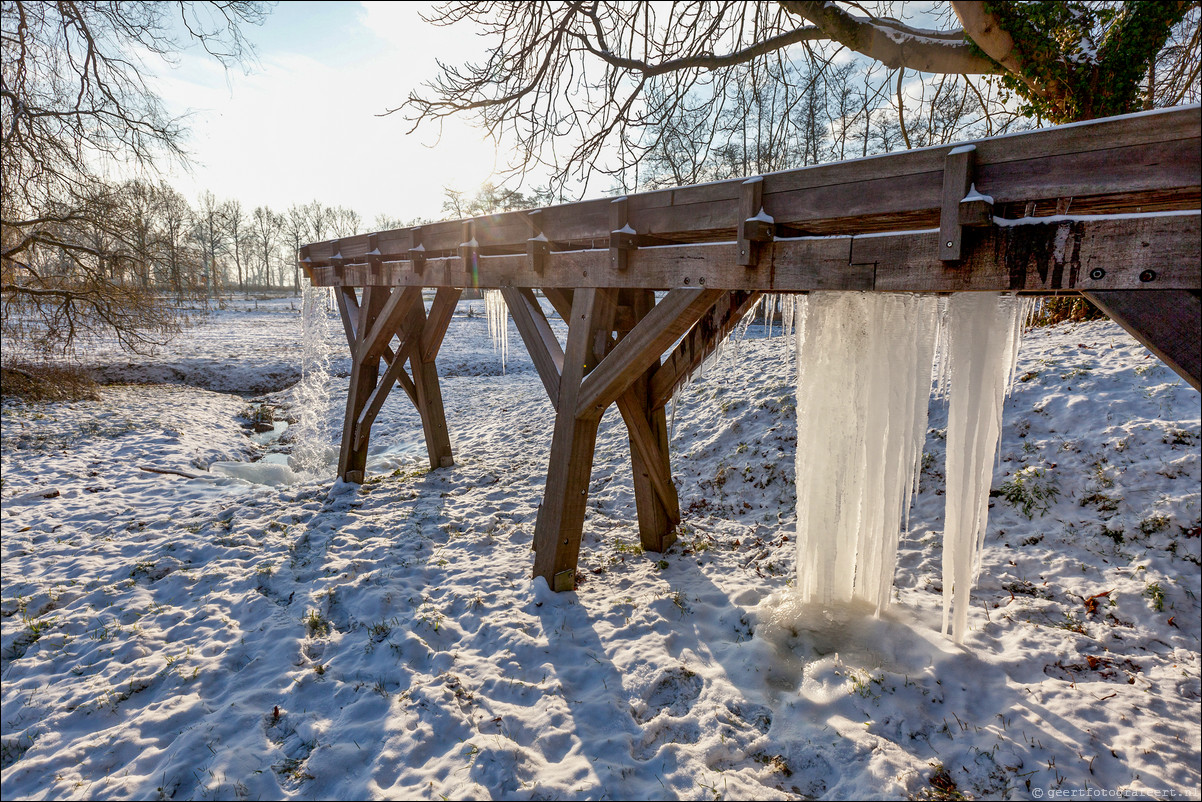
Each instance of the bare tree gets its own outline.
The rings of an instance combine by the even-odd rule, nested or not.
[[[758,124],[766,121],[752,113],[762,87],[790,79],[785,65],[808,65],[809,75],[847,49],[882,67],[879,78],[904,79],[904,71],[964,77],[943,87],[941,112],[929,119],[923,138],[945,136],[948,114],[970,94],[986,96],[980,85],[999,80],[1021,99],[1028,113],[1057,122],[1132,111],[1140,105],[1148,65],[1165,61],[1159,74],[1172,74],[1173,97],[1197,96],[1197,55],[1187,50],[1198,24],[1198,2],[951,2],[928,28],[898,20],[903,4],[804,1],[643,3],[566,0],[559,2],[447,2],[428,18],[437,25],[469,24],[492,44],[480,63],[443,65],[442,74],[388,113],[402,111],[414,127],[456,115],[471,116],[492,138],[516,146],[514,172],[545,166],[557,187],[602,173],[626,183],[657,144],[643,136],[648,126],[680,120],[707,140],[720,139],[722,111]],[[894,123],[864,113],[862,143],[891,148],[893,134],[908,138],[908,121],[899,92]],[[817,117],[802,112],[799,123],[816,125],[809,138],[811,159],[817,155]],[[879,97],[880,82],[865,94]],[[698,114],[698,104],[709,104],[705,114]],[[757,91],[739,91],[750,82]],[[773,140],[763,130],[756,139]]]
[[[242,58],[247,49],[239,25],[259,22],[265,13],[259,3],[224,0],[220,2],[36,2],[4,0],[0,4],[0,168],[4,177],[0,191],[0,294],[4,302],[3,330],[8,354],[15,335],[32,333],[29,321],[41,320],[34,348],[65,351],[83,331],[110,330],[124,344],[135,349],[154,342],[173,327],[170,316],[147,290],[146,230],[126,231],[119,225],[138,216],[126,214],[119,191],[102,178],[110,168],[147,171],[163,159],[183,159],[181,122],[168,116],[144,77],[136,53],[169,59],[188,43],[199,42],[209,53],[228,65]],[[113,264],[140,264],[139,289],[131,289]],[[179,261],[174,266],[177,290],[183,279]],[[101,239],[93,235],[98,228],[109,234]]]
[[[162,246],[162,255],[168,282],[174,293],[178,302],[195,288],[199,255],[194,247],[194,240],[189,236],[194,220],[192,208],[184,196],[168,184],[160,183],[157,191],[160,199],[159,208],[160,233]]]
[[[291,251],[287,262],[294,265],[294,291],[300,293],[300,272],[298,259],[300,247],[310,240],[310,228],[307,210],[304,205],[293,203],[283,215],[283,233]],[[383,230],[400,226],[378,226],[375,230]]]
[[[265,287],[269,290],[272,285],[271,268],[278,245],[283,223],[281,216],[265,206],[260,206],[255,208],[251,216],[251,229],[257,255],[263,270],[263,279]]]
[[[245,286],[243,264],[243,255],[248,249],[248,224],[240,201],[236,199],[225,202],[223,216],[227,229],[228,238],[233,250],[238,280],[239,292],[245,292]]]
[[[339,206],[327,210],[335,237],[348,237],[359,233],[362,223],[362,217],[353,209]]]
[[[195,211],[195,237],[200,247],[201,256],[202,284],[206,298],[219,293],[224,282],[218,259],[226,254],[228,246],[228,225],[224,218],[228,207],[219,201],[211,191],[205,190],[198,199],[198,205]]]
[[[467,192],[444,187],[443,211],[455,217],[463,218],[505,211],[537,208],[550,200],[548,193],[535,190],[526,194],[519,190],[501,187],[491,182],[486,182],[471,196]]]

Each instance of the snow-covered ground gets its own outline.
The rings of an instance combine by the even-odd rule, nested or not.
[[[416,413],[397,392],[374,427],[370,479],[362,487],[335,484],[330,475],[271,485],[295,431],[249,437],[244,418],[266,403],[280,420],[297,418],[291,385],[299,376],[299,301],[284,300],[217,311],[150,361],[103,353],[92,358],[106,380],[176,382],[108,385],[100,402],[2,406],[2,789],[4,798],[430,798],[829,798],[1130,796],[1200,797],[1200,521],[1199,396],[1111,323],[1060,326],[1027,334],[1005,422],[980,579],[962,648],[940,635],[945,407],[933,404],[921,486],[901,546],[893,608],[880,620],[859,610],[798,609],[790,600],[795,568],[795,390],[783,340],[757,325],[679,395],[671,448],[684,519],[678,543],[665,555],[640,552],[624,429],[612,410],[602,422],[576,593],[553,594],[531,579],[531,541],[549,450],[552,408],[514,329],[506,374],[489,340],[483,301],[462,302],[438,361],[457,466],[429,472]],[[346,343],[337,341],[327,429],[333,438],[346,394]]]

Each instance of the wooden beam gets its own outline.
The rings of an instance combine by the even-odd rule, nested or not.
[[[703,315],[653,374],[650,380],[649,393],[649,403],[652,409],[665,407],[677,387],[689,377],[716,348],[761,297],[761,293],[750,291],[731,291],[723,294],[708,312]]]
[[[355,327],[357,325],[359,310],[359,303],[355,288],[347,286],[336,287],[336,300],[348,345],[353,350],[357,335]]]
[[[608,330],[615,300],[613,290],[582,288],[575,291],[569,321],[568,337],[556,409],[556,417],[543,502],[539,510],[534,536],[535,555],[534,576],[543,576],[553,591],[573,590],[594,453],[599,417],[578,419],[575,413],[581,381],[593,357],[593,342],[598,331]]]
[[[548,301],[566,324],[571,319],[571,310],[573,301],[571,289],[548,287],[542,289],[543,295]]]
[[[721,294],[720,290],[688,289],[674,289],[669,292],[608,354],[584,380],[580,390],[575,413],[577,417],[600,417],[606,407],[618,399],[638,377],[659,361],[664,351],[690,328]]]
[[[1099,291],[1082,293],[1180,376],[1196,390],[1202,390],[1202,295],[1196,290],[1156,290],[1152,291]]]
[[[364,291],[364,298],[359,307],[355,325],[356,339],[352,349],[352,369],[348,392],[339,459],[338,474],[342,481],[360,483],[364,480],[368,444],[367,439],[357,437],[356,428],[358,419],[377,384],[380,362],[378,353],[365,358],[369,351],[363,348],[364,340],[363,334],[371,330],[388,300],[388,289],[380,287],[367,287]],[[340,295],[340,304],[346,304],[349,316],[350,305],[345,296]]]
[[[1199,243],[1202,238],[1202,215],[1196,212],[1088,218],[1038,218],[1018,224],[965,230],[961,263],[950,266],[936,257],[940,243],[936,231],[854,238],[851,260],[873,270],[872,290],[923,292],[976,291],[1016,291],[1202,289],[1202,261],[1199,257]],[[1155,275],[1152,281],[1140,280],[1149,270]]]
[[[564,362],[564,353],[532,291],[528,289],[503,288],[501,292],[553,405],[559,398],[560,380]]]

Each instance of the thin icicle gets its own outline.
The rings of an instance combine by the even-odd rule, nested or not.
[[[492,343],[494,352],[501,351],[502,372],[505,373],[507,361],[508,347],[508,309],[500,290],[484,290],[485,306],[489,333]]]

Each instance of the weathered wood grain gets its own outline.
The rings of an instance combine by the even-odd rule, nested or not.
[[[637,377],[659,362],[661,355],[709,309],[721,294],[721,290],[689,289],[674,289],[658,302],[583,380],[575,412],[578,417],[600,417],[604,410],[628,389]]]
[[[1195,290],[1112,291],[1103,290],[1083,293],[1088,298],[1197,390],[1202,390],[1202,294]]]

